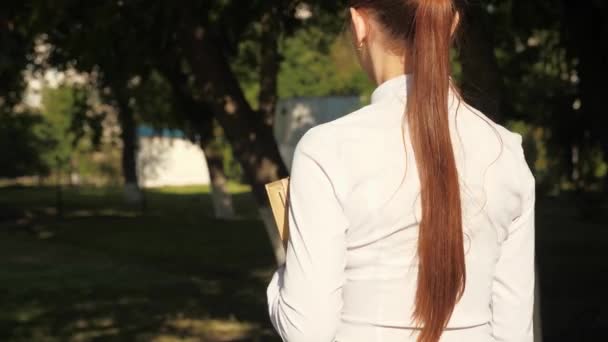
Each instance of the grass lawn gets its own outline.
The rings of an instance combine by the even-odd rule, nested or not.
[[[124,207],[119,189],[68,189],[65,193],[65,214],[63,220],[54,217],[54,190],[50,188],[0,188],[0,337],[0,341],[149,341],[161,342],[182,341],[277,341],[267,320],[264,289],[273,268],[271,249],[247,188],[235,185],[232,189],[239,220],[225,221],[211,218],[211,202],[207,187],[166,188],[146,192],[146,209]],[[537,245],[545,341],[600,341],[608,331],[607,297],[608,277],[608,217],[603,199],[583,203],[575,196],[539,199],[537,219]]]
[[[246,189],[234,187],[235,204],[241,218],[233,222],[211,219],[211,206],[207,188],[201,187],[152,190],[146,193],[147,208],[143,215],[139,208],[123,208],[119,189],[72,189],[65,192],[65,218],[60,220],[53,217],[54,190],[42,188],[0,188],[0,208],[22,219],[5,218],[0,226],[0,341],[278,341],[272,335],[266,316],[265,286],[273,267],[273,258],[261,222],[255,218],[256,209]]]

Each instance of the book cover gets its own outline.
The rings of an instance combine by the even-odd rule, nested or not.
[[[287,209],[288,211],[288,195],[289,177],[271,182],[265,185],[271,208],[279,234],[284,246],[286,246],[289,234]]]

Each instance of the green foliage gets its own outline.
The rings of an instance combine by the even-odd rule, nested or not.
[[[597,36],[593,39],[590,34],[572,29],[576,27],[592,27],[577,21],[584,20],[579,13],[569,13],[569,6],[596,14],[595,18],[589,18],[589,25],[600,16],[606,17],[606,3],[569,3],[565,1],[552,2],[520,2],[509,0],[486,0],[492,28],[496,37],[495,53],[503,83],[503,111],[512,120],[526,123],[529,128],[526,137],[529,154],[537,157],[530,161],[537,173],[538,180],[545,188],[553,190],[591,187],[601,181],[605,166],[606,144],[602,152],[600,141],[604,133],[595,129],[593,122],[601,119],[593,106],[584,107],[582,99],[598,97],[589,90],[599,88],[593,85],[597,80],[581,72],[590,67],[592,60],[587,60],[585,65],[581,65],[581,58],[585,57],[582,46],[590,46],[593,55],[597,55],[596,50],[608,36],[597,27]],[[570,39],[575,39],[577,43],[573,44]]]
[[[236,55],[232,60],[231,66],[238,78],[246,98],[253,108],[258,108],[258,95],[260,91],[259,73],[256,66],[260,63],[259,46],[255,40],[249,39],[244,39],[238,46],[238,51]]]
[[[330,12],[322,6],[312,7],[316,14],[313,18],[299,22],[281,35],[279,43],[279,52],[281,59],[278,81],[278,97],[281,99],[300,96],[321,96],[344,95],[369,96],[374,87],[358,64],[346,27],[346,18],[342,15],[336,15],[333,11],[336,4],[332,4]],[[260,90],[258,68],[260,63],[259,48],[259,23],[253,22],[249,29],[245,31],[232,60],[232,67],[250,104],[255,108],[258,100],[257,96]]]
[[[127,92],[140,119],[162,126],[183,126],[182,112],[173,107],[168,84],[153,71],[166,63],[184,66],[187,76],[192,78],[195,60],[187,58],[189,29],[202,27],[211,32],[217,41],[213,46],[221,50],[233,69],[250,105],[256,109],[260,85],[261,17],[276,10],[280,33],[279,49],[281,60],[278,82],[279,98],[299,96],[368,95],[373,87],[358,66],[345,28],[347,24],[344,1],[307,1],[314,15],[308,20],[294,19],[293,12],[299,1],[274,1],[196,0],[187,3],[135,1],[84,2],[75,0],[61,1],[3,2],[0,8],[0,99],[12,104],[21,92],[20,73],[28,62],[36,64],[29,53],[36,36],[52,44],[48,64],[60,68],[72,66],[81,71],[97,71],[100,86]],[[479,8],[484,20],[471,20],[472,24],[483,24],[483,28],[491,33],[493,46],[501,84],[501,111],[505,121],[526,124],[526,143],[535,159],[531,161],[541,182],[549,184],[577,183],[576,187],[597,184],[605,175],[608,140],[603,131],[608,119],[603,114],[603,79],[600,74],[606,60],[607,22],[608,4],[604,1],[541,1],[484,0],[468,3]],[[49,128],[30,133],[41,137],[58,135],[68,123],[55,120]],[[17,122],[8,124],[5,116],[2,130],[18,129],[24,137],[33,125]],[[454,57],[455,79],[461,78],[463,70]],[[67,155],[68,145],[57,144],[58,155]],[[72,130],[65,140],[74,140],[79,133]],[[141,85],[128,88],[132,79],[140,79]],[[573,165],[573,151],[577,151],[578,161]]]
[[[88,178],[97,182],[101,181],[105,183],[114,179],[118,179],[120,174],[117,169],[118,156],[116,147],[101,141],[103,113],[97,113],[92,108],[92,93],[87,87],[76,85],[61,85],[56,88],[45,88],[42,93],[42,107],[40,117],[43,123],[35,127],[36,135],[44,139],[46,150],[38,152],[46,167],[58,175],[64,175],[68,173],[74,173],[83,178]]]
[[[48,152],[49,147],[46,142],[38,133],[38,129],[44,125],[40,116],[26,112],[18,114],[13,114],[2,112],[0,115],[0,146],[4,147],[0,156],[0,178],[4,177],[10,178],[48,173],[48,166],[40,157]]]
[[[223,165],[225,174],[228,179],[234,182],[244,182],[244,174],[242,169],[240,165],[236,159],[233,151],[231,146],[225,138],[220,140],[220,147],[223,153]]]
[[[206,149],[210,149],[212,153],[217,154],[222,156],[223,167],[226,177],[233,182],[243,182],[244,173],[240,165],[236,159],[232,148],[225,136],[224,132],[221,126],[214,119],[213,124],[213,132],[212,134],[213,138],[208,140],[207,143]]]
[[[133,106],[139,120],[159,128],[180,128],[185,120],[185,113],[181,113],[174,107],[173,102],[171,86],[159,72],[152,70],[146,77],[131,88],[133,95]]]
[[[359,66],[355,58],[354,50],[351,46],[347,35],[340,31],[332,33],[327,31],[324,26],[310,25],[299,30],[291,37],[285,38],[280,49],[284,57],[279,76],[279,97],[284,98],[300,96],[362,95],[371,93],[373,86]]]
[[[46,124],[41,126],[38,129],[39,134],[45,138],[47,142],[52,148],[46,153],[42,155],[43,160],[50,168],[59,172],[65,172],[69,170],[72,157],[81,139],[85,136],[88,108],[88,92],[84,89],[80,87],[74,87],[61,85],[57,88],[45,88],[42,95],[42,114]]]
[[[560,176],[563,172],[558,159],[552,157],[549,152],[550,146],[551,130],[546,127],[538,125],[534,125],[522,120],[514,120],[507,123],[508,128],[522,135],[525,154],[528,164],[535,174],[536,182],[542,186],[546,191],[551,192],[559,191],[562,186]]]

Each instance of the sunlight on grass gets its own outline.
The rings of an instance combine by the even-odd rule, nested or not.
[[[173,186],[154,188],[148,189],[148,191],[152,192],[172,194],[189,194],[210,193],[210,185],[199,185],[197,186]],[[235,194],[249,192],[251,189],[249,185],[238,183],[232,182],[228,182],[228,188],[229,192]]]
[[[92,330],[81,332],[76,333],[70,338],[70,342],[81,342],[97,340],[101,340],[102,337],[117,336],[121,331],[117,328],[102,328],[100,329]]]
[[[55,217],[54,188],[0,188],[0,218],[3,212],[5,220],[0,223],[0,301],[3,305],[0,314],[0,342],[126,341],[159,342],[279,342],[268,321],[266,313],[265,287],[276,267],[263,225],[259,218],[255,201],[247,186],[231,183],[229,187],[232,193],[236,212],[243,220],[221,220],[214,217],[212,200],[207,186],[171,187],[146,190],[146,208],[124,204],[121,188],[66,188],[63,218]],[[540,198],[538,209],[538,258],[544,282],[545,318],[549,329],[559,335],[562,324],[585,310],[596,310],[593,305],[585,304],[584,300],[601,296],[606,268],[606,211],[608,204],[603,197],[579,197],[563,195],[555,198]],[[561,283],[565,273],[574,281]],[[590,210],[596,215],[586,217]]]
[[[185,194],[183,195],[192,194],[209,193],[210,189],[208,185],[200,185],[196,186],[169,186],[165,187],[149,188],[145,190],[153,193],[172,194]]]
[[[229,341],[238,341],[243,339],[252,337],[259,328],[259,326],[249,323],[232,320],[202,319],[181,318],[169,319],[165,324],[165,328],[173,333],[162,334],[151,339],[152,342],[198,341],[220,342]],[[184,336],[198,336],[190,338],[183,339]]]
[[[25,306],[14,312],[14,320],[21,323],[26,323],[31,321],[46,313],[46,311],[42,307],[37,304],[31,304]]]
[[[101,317],[88,320],[82,319],[76,320],[72,325],[68,325],[68,329],[76,331],[70,338],[70,341],[77,342],[82,341],[82,342],[95,340],[104,337],[114,336],[120,334],[120,330],[117,326],[116,328],[114,319],[110,317]]]
[[[80,319],[75,322],[74,323],[74,327],[81,329],[92,328],[92,327],[97,328],[108,328],[113,326],[114,324],[114,320],[110,317],[100,317],[90,320],[88,320]]]
[[[246,184],[236,183],[229,183],[228,186],[229,191],[232,193],[240,193],[249,192],[251,191],[251,187],[250,186]]]
[[[138,216],[138,214],[132,211],[121,210],[109,209],[101,209],[99,210],[75,210],[66,215],[64,215],[66,218],[71,217],[77,218],[80,217],[95,217],[102,216],[111,217],[109,216],[116,217],[132,218]]]

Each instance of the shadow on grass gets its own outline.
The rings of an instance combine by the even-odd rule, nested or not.
[[[37,188],[0,189],[0,341],[151,341],[160,342],[183,341],[279,341],[272,332],[266,314],[265,287],[274,265],[270,247],[250,195],[246,190],[236,190],[234,198],[239,220],[218,220],[211,218],[212,207],[208,189],[195,187],[153,190],[146,193],[147,210],[125,206],[119,189],[66,189],[66,216],[60,220],[53,216],[53,189]],[[537,254],[545,342],[599,341],[608,329],[608,294],[608,226],[607,203],[603,197],[565,195],[557,198],[539,198],[537,209]]]
[[[164,340],[188,338],[199,341],[254,341],[267,340],[269,333],[264,316],[259,314],[264,312],[264,300],[255,294],[264,292],[262,279],[251,274],[238,273],[218,275],[211,272],[181,272],[127,262],[125,258],[117,258],[60,244],[51,245],[46,241],[36,241],[27,236],[12,236],[10,246],[1,245],[3,251],[0,276],[3,282],[0,298],[3,309],[0,315],[0,339],[4,341],[93,341],[98,340],[143,341]]]
[[[210,219],[210,197],[203,191],[180,193],[157,191],[148,193],[148,210],[144,215],[135,208],[123,208],[119,191],[66,191],[66,216],[60,220],[53,217],[47,189],[9,189],[20,192],[14,201],[7,201],[8,196],[2,196],[5,206],[25,213],[30,219],[21,223],[19,218],[0,222],[0,341],[274,341],[266,316],[265,287],[273,265],[271,250],[260,221],[255,218],[255,208],[247,192],[237,193],[234,198],[242,218],[232,221]]]
[[[608,329],[608,294],[606,290],[608,286],[608,217],[606,209],[606,200],[604,196],[583,194],[566,194],[556,198],[539,198],[537,208],[536,228],[537,234],[536,242],[537,268],[540,278],[541,308],[544,342],[576,341],[580,342],[605,340]]]

